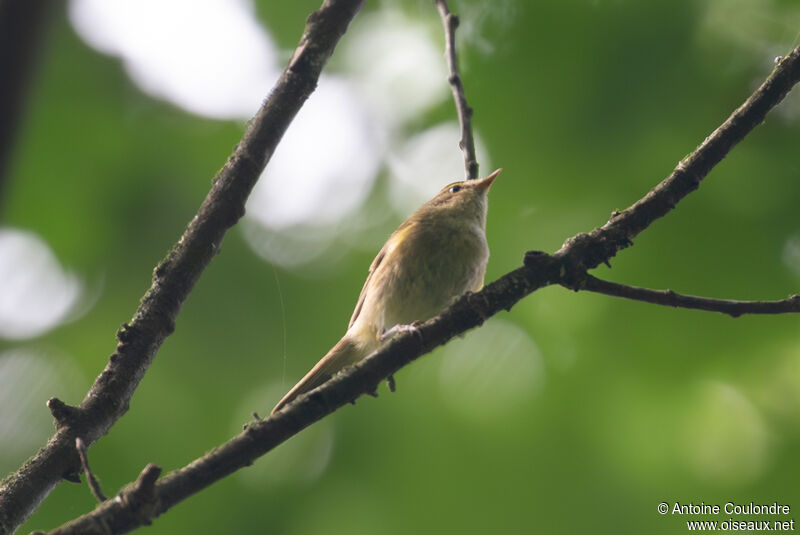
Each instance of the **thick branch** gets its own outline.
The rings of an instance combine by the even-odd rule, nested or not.
[[[21,117],[25,109],[31,80],[34,73],[42,42],[45,36],[50,16],[53,12],[56,4],[51,0],[0,0],[0,78],[2,82],[0,86],[0,198],[1,200],[7,174],[9,173],[13,150]]]
[[[64,410],[64,403],[58,413],[71,416],[58,420],[58,430],[45,447],[0,485],[0,534],[12,533],[33,511],[63,477],[71,477],[80,471],[80,461],[74,447],[76,437],[81,437],[88,447],[101,436],[126,412],[133,393],[165,338],[173,331],[176,316],[200,275],[217,252],[227,231],[244,213],[245,201],[292,119],[316,86],[320,72],[350,22],[362,5],[363,0],[325,0],[321,8],[309,17],[304,34],[290,62],[262,107],[248,125],[242,139],[214,181],[209,193],[183,235],[155,270],[152,285],[143,298],[130,323],[123,326],[117,334],[119,342],[104,371],[98,376],[86,397],[78,407]]]
[[[783,300],[763,301],[748,301],[708,298],[681,294],[668,290],[656,290],[626,285],[599,279],[587,274],[579,289],[627,299],[642,301],[649,303],[673,307],[718,312],[729,315],[734,318],[746,314],[769,314],[800,313],[800,295],[793,295]]]
[[[440,14],[444,28],[446,45],[445,51],[449,72],[448,81],[451,87],[456,107],[460,125],[461,135],[459,146],[463,153],[467,180],[478,178],[479,166],[477,161],[471,122],[473,110],[468,104],[460,74],[455,38],[456,29],[459,23],[458,17],[450,12],[446,0],[434,0]]]
[[[162,513],[181,501],[240,468],[252,464],[256,459],[308,426],[365,394],[373,393],[379,383],[409,363],[456,336],[476,327],[501,310],[508,310],[521,299],[539,288],[552,284],[562,284],[580,290],[579,283],[586,278],[585,268],[608,261],[618,250],[630,244],[629,240],[671,209],[678,200],[688,194],[733,145],[760,122],[766,112],[777,104],[800,77],[800,47],[783,60],[758,91],[741,107],[666,179],[639,201],[625,211],[618,213],[603,227],[568,240],[555,255],[530,251],[525,257],[524,265],[493,282],[477,293],[465,295],[440,315],[422,324],[414,331],[400,334],[381,349],[319,387],[299,397],[269,418],[250,423],[243,432],[185,467],[172,472],[156,483],[154,490],[155,515]],[[131,516],[119,500],[108,500],[94,510],[52,533],[100,533],[96,527],[102,523],[114,523]],[[126,524],[126,531],[134,526]]]

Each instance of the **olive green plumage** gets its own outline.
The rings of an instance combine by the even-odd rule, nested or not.
[[[379,347],[386,332],[395,327],[429,319],[437,315],[465,292],[482,288],[489,253],[485,231],[488,189],[501,170],[499,169],[484,179],[458,182],[446,186],[432,199],[422,206],[394,231],[373,261],[347,330],[342,338],[281,400],[272,411],[274,413],[301,394],[321,385],[341,369],[364,358]]]

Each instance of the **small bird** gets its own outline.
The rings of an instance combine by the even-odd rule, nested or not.
[[[485,178],[452,183],[445,187],[432,199],[423,205],[394,231],[373,261],[344,336],[274,407],[272,415],[300,395],[324,383],[340,370],[361,360],[379,348],[384,341],[398,331],[408,329],[411,323],[430,319],[440,313],[465,292],[479,290],[483,285],[489,253],[485,230],[489,188],[502,170],[498,169]]]

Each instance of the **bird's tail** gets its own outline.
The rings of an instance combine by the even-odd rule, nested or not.
[[[272,415],[300,395],[311,390],[324,383],[340,370],[347,366],[356,362],[366,355],[363,348],[349,336],[349,332],[282,398],[271,411]]]

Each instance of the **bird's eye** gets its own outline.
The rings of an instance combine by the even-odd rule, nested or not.
[[[455,193],[459,192],[462,188],[460,185],[453,185],[449,190],[450,193]]]

